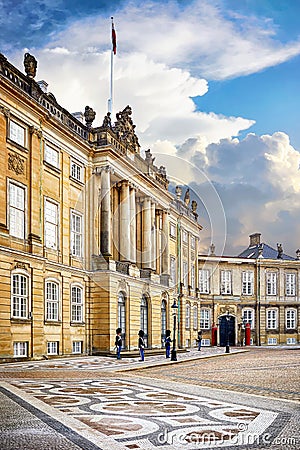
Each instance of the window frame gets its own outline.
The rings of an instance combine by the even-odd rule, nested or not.
[[[47,344],[47,355],[59,355],[59,341],[48,341]],[[56,350],[54,350],[52,349],[55,348],[56,346]],[[49,348],[52,347],[54,347],[53,348]]]
[[[172,255],[170,257],[170,281],[171,285],[176,285],[177,278],[176,275],[176,257]]]
[[[13,354],[14,358],[27,358],[28,356],[28,341],[15,341],[17,342],[13,342]],[[23,346],[23,348],[24,354],[20,354],[21,352],[20,351],[22,346]],[[21,346],[22,343],[23,345]]]
[[[242,271],[242,295],[247,296],[252,296],[254,292],[254,271],[250,270],[245,270],[247,271]]]
[[[46,279],[45,280],[44,290],[45,306],[45,321],[48,322],[59,322],[60,320],[61,314],[60,310],[61,302],[60,298],[61,294],[60,284],[59,280],[58,280],[54,278],[48,278]],[[56,292],[57,298],[48,298],[48,284],[50,284],[51,283],[54,287],[55,285],[57,290]],[[56,311],[56,315],[52,313]],[[51,294],[53,293],[51,287]],[[55,306],[56,304],[56,308],[55,310]],[[50,312],[51,314],[48,313]]]
[[[70,215],[70,252],[72,256],[73,257],[78,258],[82,258],[83,256],[83,214],[77,211],[73,210],[71,210]],[[75,218],[80,218],[80,232],[77,232],[79,231],[73,229],[73,225],[74,221]],[[77,244],[76,239],[79,238],[79,252],[76,251],[77,249]],[[75,252],[74,249],[74,242],[75,243]]]
[[[177,232],[176,228],[176,224],[175,224],[172,222],[170,222],[169,225],[169,233],[170,237],[175,238],[176,238]]]
[[[297,329],[297,312],[296,308],[286,308],[285,313],[285,328],[288,330],[293,330]],[[288,314],[290,313],[293,313],[294,317],[292,318],[288,318]],[[288,322],[290,321],[291,322],[293,321],[294,322],[294,326],[291,325],[291,323],[290,324],[290,326],[288,326]]]
[[[295,297],[296,295],[296,273],[286,272],[285,275],[285,295],[287,296],[291,296]],[[288,279],[290,276],[291,280],[289,282]],[[289,291],[291,292],[288,292]]]
[[[44,162],[48,164],[52,167],[59,170],[60,168],[60,150],[54,147],[56,146],[52,145],[47,142],[45,142],[44,145]],[[56,155],[55,162],[53,156],[53,155],[55,154]]]
[[[220,294],[223,295],[232,295],[232,270],[226,269],[222,269],[220,272]]]
[[[189,284],[189,274],[188,265],[188,261],[183,260],[182,265],[182,279],[184,287],[187,288]]]
[[[196,330],[198,329],[198,305],[196,304],[194,305],[193,306],[193,329]]]
[[[254,308],[243,308],[242,313],[242,317],[243,323],[242,327],[245,328],[244,321],[246,320],[245,324],[250,323],[250,327],[252,331],[255,327],[255,312]],[[249,312],[251,317],[249,320],[249,314]],[[245,318],[245,316],[248,316],[248,317]]]
[[[84,168],[82,164],[77,161],[73,159],[71,159],[70,166],[70,175],[71,179],[81,183],[83,183],[84,176],[83,178],[84,171]],[[73,171],[73,168],[75,168],[75,171]],[[78,171],[79,168],[79,172]],[[79,173],[79,175],[77,174]]]
[[[14,118],[10,118],[9,120],[8,127],[8,136],[9,140],[18,145],[26,149],[27,143],[27,130],[26,126],[20,124],[18,120]],[[12,124],[16,125],[16,129],[20,131],[21,130],[23,131],[23,135],[21,139],[19,139],[19,134],[18,132],[14,133],[12,133]],[[16,139],[15,139],[13,135],[14,135],[15,133]]]
[[[278,329],[278,310],[274,308],[268,308],[266,312],[266,328],[269,330],[274,330]],[[271,313],[274,317],[270,317]]]
[[[72,342],[72,354],[83,354],[83,341],[81,340],[79,341],[75,340],[73,341]],[[74,347],[78,346],[78,349],[77,349]]]
[[[12,179],[8,179],[7,190],[7,204],[8,224],[9,234],[13,237],[19,239],[25,239],[27,226],[26,220],[26,216],[27,208],[26,209],[27,201],[27,187],[21,183],[18,182]],[[13,197],[11,191],[12,186],[18,189],[23,191],[23,209],[17,206],[12,205],[12,199]],[[12,228],[16,229],[20,228],[18,224],[20,219],[18,217],[15,221],[14,227],[11,226],[13,216],[12,211],[16,211],[21,212],[22,216],[22,223],[21,227],[23,232],[20,235],[16,232],[12,231]],[[16,212],[15,217],[18,215]]]
[[[209,330],[211,327],[211,310],[208,308],[202,307],[204,308],[200,308],[200,329]]]
[[[189,302],[187,302],[185,306],[185,328],[188,330],[190,330],[191,320],[191,306]]]
[[[44,204],[44,245],[47,249],[56,250],[56,252],[59,248],[59,227],[60,223],[59,220],[59,216],[60,212],[59,203],[52,199],[47,197],[45,197]],[[56,219],[57,217],[56,223],[53,222],[47,219],[46,215],[47,211],[47,204],[55,205],[56,209]],[[54,234],[51,232],[51,228],[53,228],[55,232],[55,240],[54,245],[48,245],[47,239],[48,240],[50,241],[51,234]],[[48,236],[47,238],[47,228],[50,227],[48,233],[50,232],[50,237]]]
[[[203,294],[209,294],[210,292],[210,271],[211,270],[202,268],[198,270],[198,282],[199,292]],[[202,276],[205,272],[207,275],[207,277]],[[207,286],[206,288],[204,287]]]
[[[71,322],[74,323],[84,323],[84,289],[82,285],[78,283],[72,283],[70,287],[71,313]],[[76,293],[78,289],[80,293],[81,291],[81,302],[75,301],[74,300],[73,295],[73,290],[76,289]],[[80,312],[80,318],[77,317],[79,317],[78,312],[79,310]],[[76,318],[74,315],[75,310],[76,312]]]
[[[270,271],[266,273],[266,295],[269,296],[276,296],[277,294],[277,272],[273,271]]]
[[[30,318],[31,311],[30,296],[30,277],[28,273],[24,270],[16,269],[11,272],[11,319],[25,320]],[[14,276],[22,276],[26,281],[26,295],[20,293],[16,294],[14,292]],[[14,302],[14,296],[19,298],[18,304],[19,303],[18,310],[24,310],[24,308],[22,308],[20,303],[21,299],[25,300],[25,311],[23,315],[21,314],[18,315],[14,314],[15,309]],[[21,285],[20,281],[18,285]]]

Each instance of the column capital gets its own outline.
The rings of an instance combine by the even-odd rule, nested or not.
[[[11,117],[10,116],[10,109],[1,105],[0,106],[0,112],[7,118]]]
[[[97,175],[101,175],[103,172],[112,174],[114,173],[114,169],[111,166],[107,165],[105,166],[96,166],[93,171],[93,174]]]

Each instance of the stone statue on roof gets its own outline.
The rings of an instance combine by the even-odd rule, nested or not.
[[[187,206],[189,205],[190,201],[190,192],[189,188],[187,188],[184,198],[184,202],[186,205]]]
[[[29,53],[25,53],[24,56],[24,66],[27,77],[32,79],[36,76],[37,62],[37,61],[34,56]]]
[[[283,251],[282,244],[278,244],[277,242],[277,248],[278,252],[277,259],[282,259]]]

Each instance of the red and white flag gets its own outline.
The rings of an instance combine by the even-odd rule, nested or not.
[[[112,21],[112,50],[114,54],[115,55],[116,55],[117,47],[116,36],[116,32],[114,26],[113,17],[111,17]]]

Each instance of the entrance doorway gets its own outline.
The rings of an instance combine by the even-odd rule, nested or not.
[[[219,330],[220,342],[220,346],[224,346],[225,347],[228,342],[230,346],[235,346],[235,323],[236,321],[234,316],[229,315],[224,315],[219,318]]]

